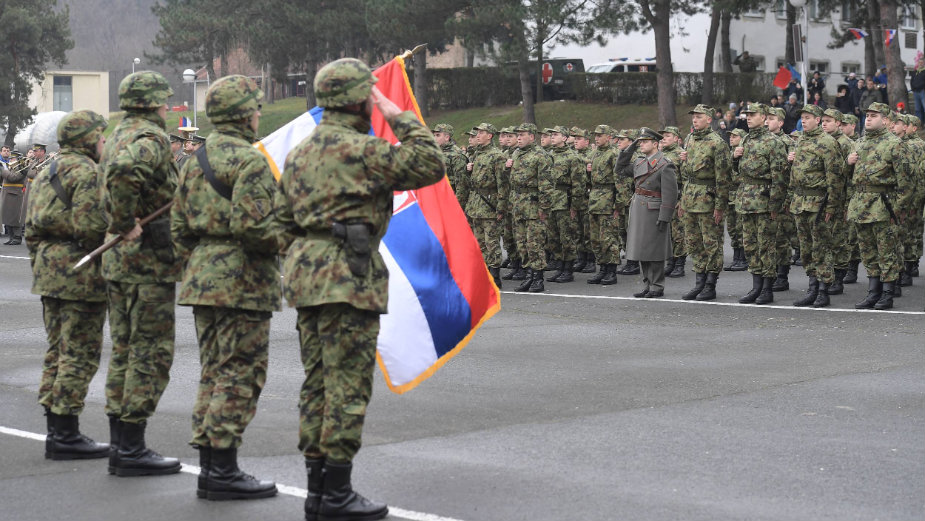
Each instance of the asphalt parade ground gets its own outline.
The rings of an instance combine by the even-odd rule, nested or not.
[[[807,284],[801,268],[793,267],[790,291],[776,294],[774,306],[739,305],[736,300],[751,287],[749,273],[722,273],[716,303],[684,302],[679,297],[693,285],[693,275],[667,281],[665,299],[633,299],[640,286],[639,276],[621,276],[614,287],[590,286],[582,274],[571,284],[546,283],[547,294],[516,294],[505,280],[501,311],[480,330],[469,345],[433,377],[402,397],[389,392],[378,373],[361,449],[355,462],[354,485],[361,493],[390,504],[391,518],[427,521],[598,520],[777,520],[781,519],[896,520],[925,519],[925,279],[916,277],[890,312],[856,311],[852,306],[866,294],[865,274],[824,310],[792,308]],[[242,469],[281,486],[277,498],[251,501],[213,502],[195,498],[197,453],[189,446],[191,412],[200,371],[191,309],[178,307],[173,377],[147,430],[149,446],[188,465],[180,475],[121,479],[107,474],[105,460],[54,462],[43,459],[44,419],[35,398],[46,344],[40,299],[30,293],[31,277],[25,246],[0,246],[0,520],[301,520],[306,473],[297,445],[297,398],[302,375],[293,309],[273,314],[268,381],[239,453]],[[103,359],[80,418],[82,431],[99,441],[109,441],[102,393],[110,345],[107,325]]]

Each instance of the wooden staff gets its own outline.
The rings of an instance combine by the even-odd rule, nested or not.
[[[105,243],[82,258],[72,269],[75,271],[91,261],[106,251],[114,247],[123,240],[123,236],[119,235]],[[162,215],[171,208],[174,202],[171,201],[151,214],[141,219],[138,224],[143,227],[147,224],[156,219]]]

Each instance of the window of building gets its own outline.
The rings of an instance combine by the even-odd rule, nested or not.
[[[53,76],[53,110],[58,111],[71,112],[73,108],[72,76]]]
[[[764,9],[749,9],[744,11],[743,11],[742,15],[746,17],[760,18],[764,18]]]
[[[755,60],[756,64],[756,70],[763,73],[766,69],[766,60],[764,56],[756,55],[750,55]]]
[[[775,17],[779,20],[786,20],[787,16],[787,7],[788,3],[787,0],[776,0],[774,8]]]
[[[902,29],[913,30],[917,30],[917,25],[916,6],[903,6],[900,8],[899,19],[899,24]]]
[[[829,16],[828,10],[820,9],[820,0],[809,0],[805,7],[809,9],[808,14],[809,19],[813,21],[822,21],[828,18]]]
[[[841,67],[841,72],[846,75],[852,72],[856,73],[856,74],[860,73],[860,64],[856,62],[842,62]]]
[[[850,25],[853,19],[857,16],[858,12],[858,6],[856,0],[843,0],[841,3],[841,9],[840,13],[841,23],[844,24]]]
[[[818,71],[824,77],[829,71],[829,61],[820,61],[810,60],[809,65],[809,70],[806,72],[811,75],[813,72]]]
[[[913,32],[904,32],[904,47],[908,49],[917,49],[917,34],[919,33]]]

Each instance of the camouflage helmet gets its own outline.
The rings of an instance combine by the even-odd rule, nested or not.
[[[258,111],[260,106],[258,102],[262,99],[263,93],[257,86],[255,81],[242,75],[231,75],[219,79],[212,84],[206,95],[206,115],[213,124],[244,120],[249,118]]]
[[[361,103],[369,97],[373,85],[378,81],[367,64],[355,58],[344,58],[333,61],[321,68],[315,76],[314,81],[314,90],[318,106],[326,108],[336,108]]]
[[[857,117],[853,114],[843,114],[842,123],[844,124],[853,125],[857,125],[859,121]]]
[[[154,71],[139,71],[127,76],[120,82],[119,89],[120,109],[155,109],[166,104],[167,99],[174,93],[164,76]]]
[[[91,110],[82,110],[69,113],[60,120],[57,129],[57,142],[62,147],[94,147],[97,143],[101,134],[107,127],[107,123],[104,117]]]

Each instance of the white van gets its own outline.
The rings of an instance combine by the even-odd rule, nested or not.
[[[586,73],[601,73],[624,72],[656,72],[656,61],[654,58],[636,59],[632,59],[624,57],[611,59],[607,62],[593,65],[586,70]]]

